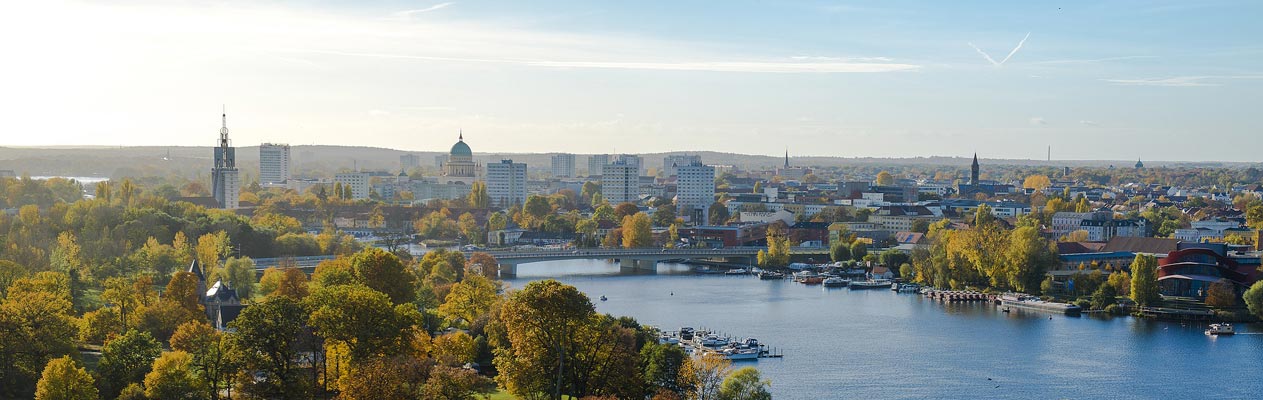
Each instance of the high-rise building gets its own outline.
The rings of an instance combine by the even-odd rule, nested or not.
[[[524,203],[526,196],[527,174],[527,167],[525,163],[515,163],[511,160],[506,159],[498,163],[490,163],[486,165],[486,178],[487,192],[493,205],[505,208]]]
[[[235,148],[230,146],[226,124],[226,111],[222,115],[222,125],[220,132],[219,146],[214,149],[214,165],[212,169],[212,192],[213,196],[221,208],[230,209],[235,209],[239,207],[239,197],[240,189],[239,172],[235,165]]]
[[[441,154],[435,156],[435,167],[441,170],[447,162],[449,158],[449,154]]]
[[[350,173],[341,173],[335,174],[335,182],[341,183],[343,187],[350,187],[352,199],[365,199],[369,198],[370,190],[370,174],[362,172],[352,172]]]
[[[421,160],[420,156],[412,153],[407,153],[409,154],[404,154],[399,157],[400,161],[400,168],[405,171],[410,171],[420,166]]]
[[[708,225],[708,209],[714,201],[715,193],[715,167],[704,165],[699,161],[687,165],[677,166],[677,192],[676,203],[678,211],[677,215],[688,216],[690,220],[700,225]]]
[[[615,205],[627,202],[636,203],[639,199],[639,181],[638,166],[629,164],[621,159],[612,163],[604,165],[601,183],[601,189],[602,197],[611,204]]]
[[[641,176],[645,175],[645,166],[643,160],[640,156],[628,154],[617,155],[617,161],[620,161],[628,165],[632,165],[636,167],[637,171],[637,176]]]
[[[555,177],[575,177],[575,158],[574,154],[564,153],[553,154],[551,158],[551,163],[552,175]]]
[[[290,167],[291,163],[290,148],[289,144],[281,144],[265,143],[260,145],[259,149],[260,159],[260,171],[259,180],[260,184],[282,184],[286,182],[291,178]]]
[[[603,175],[603,169],[605,165],[609,164],[609,155],[605,154],[595,154],[588,157],[588,176],[599,176]]]
[[[668,176],[678,175],[678,167],[691,165],[695,163],[701,163],[701,159],[700,155],[669,155],[664,158],[664,176]]]

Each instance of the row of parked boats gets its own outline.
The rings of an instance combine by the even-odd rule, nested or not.
[[[754,338],[735,339],[712,331],[700,330],[689,327],[682,327],[678,331],[670,332],[662,332],[659,337],[659,344],[678,344],[688,353],[693,355],[716,354],[733,361],[748,360],[756,360],[762,357],[771,356],[765,345],[760,344],[758,340]]]

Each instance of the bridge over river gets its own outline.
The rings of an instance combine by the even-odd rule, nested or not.
[[[541,249],[519,250],[492,250],[482,251],[495,257],[499,263],[498,268],[501,276],[516,276],[517,265],[538,262],[583,259],[611,259],[618,260],[622,268],[650,271],[655,270],[657,262],[669,260],[713,260],[734,263],[755,264],[757,252],[767,247],[729,247],[725,248],[703,249],[694,248],[676,249],[649,248],[629,249],[576,249],[554,250]],[[335,256],[310,256],[286,258],[265,258],[255,259],[256,269],[260,271],[267,268],[285,264],[309,270],[322,261],[331,259]],[[822,256],[822,260],[829,258],[827,249],[811,248],[791,248],[791,255]],[[463,251],[467,258],[476,251]]]
[[[656,262],[671,260],[714,260],[735,263],[754,264],[758,251],[765,251],[767,247],[729,247],[725,248],[701,249],[695,248],[673,249],[652,248],[634,249],[576,249],[554,250],[494,250],[485,252],[495,257],[499,263],[499,272],[501,276],[516,276],[516,267],[521,264],[549,261],[583,259],[613,259],[618,260],[622,268],[650,271],[656,270]],[[791,255],[815,255],[824,256],[827,260],[828,253],[826,249],[808,248],[791,248]],[[465,252],[467,257],[475,252]]]

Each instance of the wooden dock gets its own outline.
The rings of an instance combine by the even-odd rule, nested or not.
[[[925,292],[925,296],[933,299],[945,302],[975,302],[992,301],[994,296],[983,293],[972,291],[948,291],[933,290]]]

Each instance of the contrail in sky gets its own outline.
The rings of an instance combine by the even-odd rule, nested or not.
[[[1031,36],[1029,31],[1025,36],[1008,54],[1005,58],[998,62],[993,59],[990,55],[972,43],[968,43],[969,45],[995,67],[1000,67],[1008,61],[1021,49],[1025,41]]]

